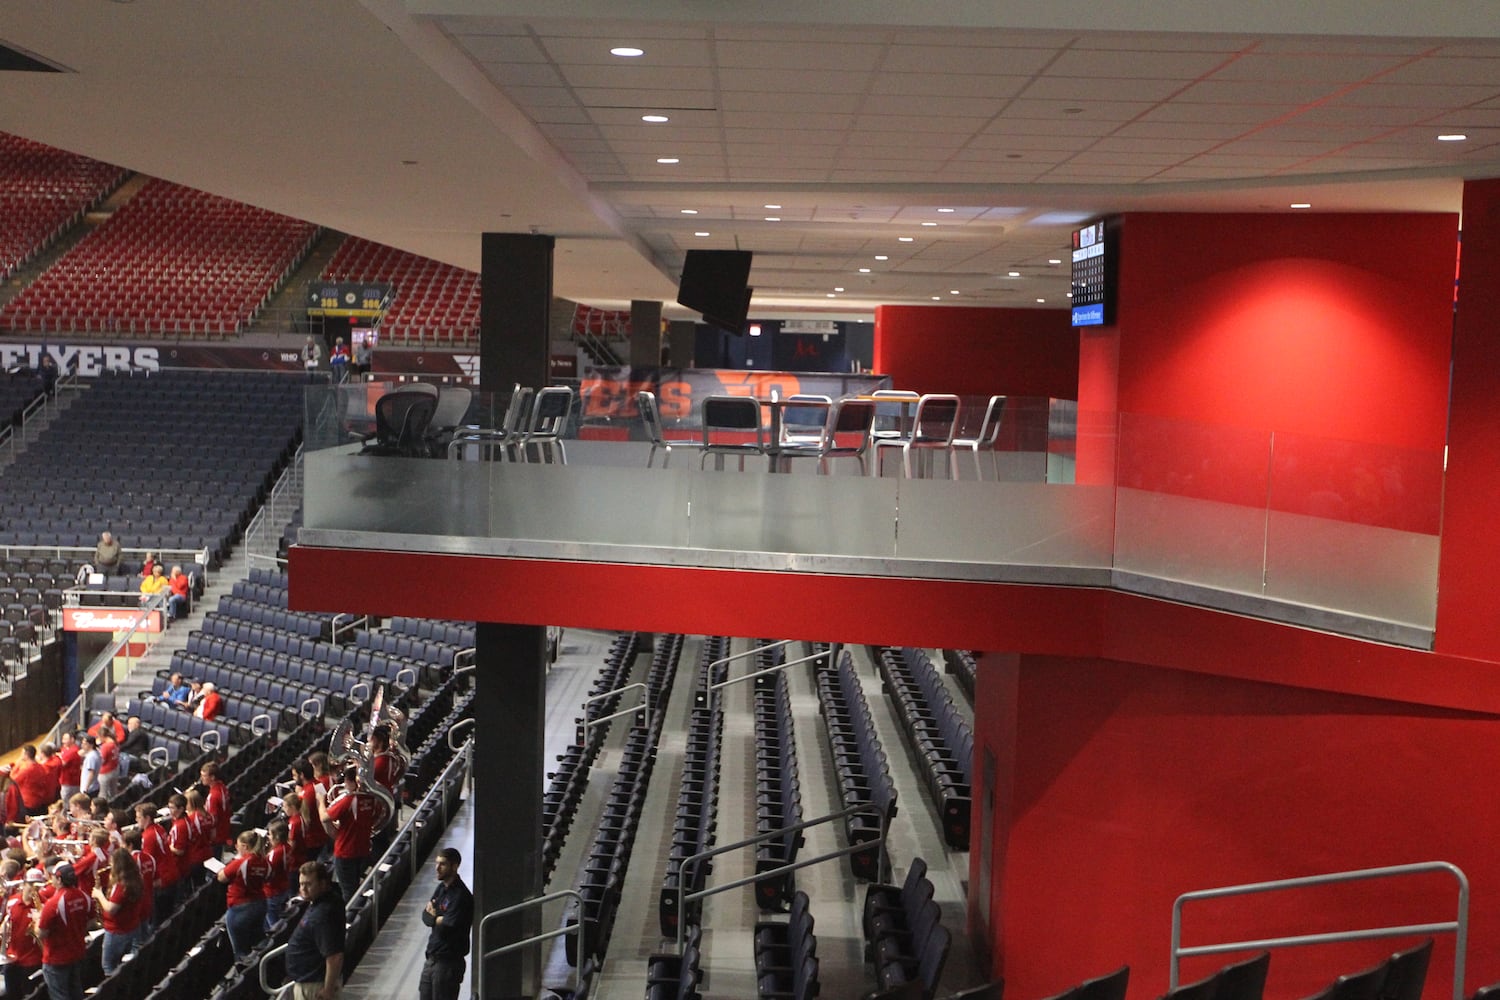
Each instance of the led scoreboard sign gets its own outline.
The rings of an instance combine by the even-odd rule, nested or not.
[[[313,281],[309,283],[306,300],[308,316],[323,316],[373,318],[380,316],[388,306],[392,295],[392,288],[390,283]]]
[[[1071,323],[1073,327],[1113,325],[1118,257],[1117,248],[1117,228],[1114,220],[1099,220],[1073,232],[1071,255]]]

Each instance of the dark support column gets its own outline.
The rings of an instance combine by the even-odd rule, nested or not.
[[[513,383],[538,388],[548,384],[549,338],[549,314],[552,298],[554,237],[542,235],[497,233],[482,234],[480,344],[480,384],[485,392],[508,393]]]
[[[680,368],[695,367],[696,329],[697,324],[691,320],[675,320],[668,323],[668,336],[671,366]]]
[[[631,300],[631,329],[629,363],[636,368],[653,368],[660,365],[662,339],[661,334],[661,323],[662,305],[660,301]]]
[[[481,961],[477,919],[486,913],[542,894],[541,851],[546,660],[544,627],[479,623],[476,632],[476,751],[474,759],[475,794],[471,801],[475,810],[473,866],[476,907],[474,961]],[[527,981],[535,969],[525,951],[490,959],[484,967],[482,1000],[531,996]],[[540,910],[491,922],[484,935],[489,950],[538,932]]]
[[[472,856],[476,901],[474,963],[483,961],[478,929],[482,915],[540,894],[546,657],[544,627],[480,623],[476,635],[476,750],[474,760],[475,849]],[[486,233],[482,236],[480,372],[482,390],[507,394],[513,383],[540,388],[548,383],[554,238],[542,235]],[[485,962],[483,1000],[528,996],[531,964],[522,952]],[[491,949],[534,933],[539,925],[539,911],[512,919],[492,921],[484,939]]]

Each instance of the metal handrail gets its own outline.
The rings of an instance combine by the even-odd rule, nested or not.
[[[273,987],[266,979],[268,965],[271,959],[284,953],[289,947],[289,943],[275,947],[269,950],[262,956],[257,969],[259,984],[263,992],[270,996],[274,996],[287,990],[292,985],[288,983]]]
[[[578,972],[581,978],[587,954],[586,945],[584,902],[582,895],[576,890],[564,889],[538,897],[534,897],[499,910],[492,911],[481,918],[478,930],[479,960],[475,965],[475,997],[484,998],[483,977],[485,963],[491,958],[562,936],[577,933]],[[486,926],[491,919],[536,907],[570,896],[577,901],[579,914],[577,923],[534,935],[489,951],[484,950],[484,937]]]
[[[687,904],[718,893],[872,848],[879,848],[883,856],[888,835],[888,818],[884,810],[875,803],[860,803],[830,814],[784,827],[733,843],[710,849],[685,858],[680,864],[677,891],[677,947],[680,952],[684,942],[684,916]],[[802,860],[719,885],[688,893],[689,876],[701,861],[725,853],[783,837],[788,834],[860,814],[875,815],[879,824],[879,833],[877,837],[808,859]],[[883,860],[879,867],[884,873],[886,866]]]
[[[707,670],[741,659],[751,657],[763,652],[786,646],[800,640],[786,639],[759,646],[743,652],[726,656],[711,662],[707,666]]]
[[[1469,882],[1462,870],[1449,862],[1431,861],[1228,886],[1185,893],[1177,897],[1173,905],[1169,988],[1174,989],[1179,985],[1179,958],[1280,947],[1299,946],[1391,937],[1453,932],[1455,936],[1453,1000],[1464,1000],[1464,985],[1468,930]],[[1181,947],[1182,908],[1186,902],[1305,887],[1427,873],[1445,872],[1453,876],[1458,886],[1457,913],[1453,921],[1358,929],[1347,931],[1296,935],[1187,947]]]
[[[723,688],[784,670],[790,667],[826,657],[831,657],[832,651],[824,652],[819,652],[781,663],[771,667],[760,669],[739,677],[729,678],[721,682],[710,684],[708,690],[711,695]]]
[[[446,738],[449,748],[456,750],[460,748],[454,741],[455,736],[460,732],[469,726],[477,726],[477,718],[462,719],[449,728]]]
[[[585,720],[582,730],[582,742],[586,744],[591,728],[599,724],[610,722],[615,718],[640,712],[644,715],[645,725],[649,728],[651,721],[649,701],[649,690],[644,682],[635,682],[613,690],[589,697],[583,703],[582,707],[585,713]],[[642,694],[642,702],[636,706],[618,711],[596,719],[587,719],[587,709],[593,703],[615,697],[634,689],[639,689]]]

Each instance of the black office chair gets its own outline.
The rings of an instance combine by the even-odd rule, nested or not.
[[[400,387],[380,397],[375,406],[376,432],[372,442],[369,438],[360,454],[417,457],[424,453],[424,437],[437,405],[437,390],[420,382]]]

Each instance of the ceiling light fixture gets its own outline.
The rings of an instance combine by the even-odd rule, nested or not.
[[[1467,141],[1468,135],[1461,133],[1450,133],[1448,134],[1441,134],[1436,137],[1437,141],[1446,142],[1452,142]]]
[[[1008,277],[1013,278],[1017,278],[1021,276],[1021,272],[1017,271],[1008,271]]]
[[[925,221],[920,224],[925,227],[933,227],[938,226],[936,222],[929,221]]]
[[[692,209],[681,209],[679,213],[689,215],[694,215],[698,214],[698,210]]]
[[[867,267],[862,267],[858,269],[859,273],[871,273],[871,269]]]
[[[1312,207],[1310,203],[1292,203],[1289,207],[1292,209],[1309,209]]]
[[[1045,303],[1047,299],[1039,297],[1035,299],[1037,303]]]
[[[668,116],[659,114],[648,114],[642,116],[641,121],[649,123],[666,123],[670,120]]]
[[[644,55],[644,50],[637,47],[625,46],[611,48],[610,53],[618,57],[632,58]]]
[[[762,207],[769,210],[778,210],[783,207],[779,204],[766,204]]]
[[[941,296],[935,295],[930,297],[934,301],[941,301]]]
[[[898,237],[898,241],[906,243],[914,242],[914,237],[902,236],[903,237]]]
[[[829,292],[831,293],[826,293],[826,297],[830,298],[834,298],[836,297],[835,293]]]
[[[678,164],[681,161],[676,157],[660,157],[656,159],[656,163],[666,165]]]
[[[781,218],[777,216],[767,216],[763,221],[772,222],[780,222]]]
[[[954,208],[948,208],[938,208],[936,212],[943,213],[952,213],[956,211]]]
[[[694,237],[707,237],[711,235],[708,231],[698,231],[694,233]]]
[[[842,292],[846,289],[842,286],[835,286],[834,291],[837,292]]]
[[[1048,262],[1049,265],[1060,265],[1063,263],[1061,259],[1049,259]]]

